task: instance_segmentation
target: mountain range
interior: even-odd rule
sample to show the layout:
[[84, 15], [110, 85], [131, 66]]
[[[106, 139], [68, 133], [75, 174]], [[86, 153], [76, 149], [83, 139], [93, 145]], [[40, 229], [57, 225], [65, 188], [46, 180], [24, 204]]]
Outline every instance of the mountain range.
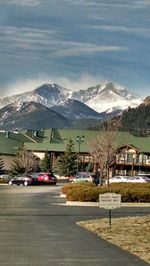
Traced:
[[45, 84], [31, 91], [25, 92], [0, 99], [0, 129], [6, 130], [23, 129], [37, 129], [54, 127], [60, 128], [76, 126], [78, 125], [80, 120], [90, 120], [92, 124], [98, 120], [103, 120], [118, 114], [129, 107], [133, 108], [138, 106], [142, 103], [142, 99], [125, 88], [123, 86], [114, 84], [110, 82], [97, 85], [97, 86], [88, 88], [85, 90], [72, 91], [55, 84]]

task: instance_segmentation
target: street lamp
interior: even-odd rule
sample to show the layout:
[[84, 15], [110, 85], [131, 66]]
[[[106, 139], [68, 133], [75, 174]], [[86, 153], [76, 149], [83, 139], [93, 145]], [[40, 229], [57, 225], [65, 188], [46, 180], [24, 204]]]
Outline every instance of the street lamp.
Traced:
[[84, 141], [84, 135], [80, 136], [78, 135], [76, 138], [77, 143], [78, 141], [78, 151], [77, 164], [77, 174], [79, 171], [79, 159], [80, 151], [81, 143], [85, 142]]

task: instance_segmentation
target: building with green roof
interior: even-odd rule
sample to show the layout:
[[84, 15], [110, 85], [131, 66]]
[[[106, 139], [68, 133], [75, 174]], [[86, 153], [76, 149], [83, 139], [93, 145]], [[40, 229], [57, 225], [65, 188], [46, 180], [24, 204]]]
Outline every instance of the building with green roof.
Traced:
[[[92, 130], [82, 130], [62, 129], [58, 129], [53, 128], [49, 129], [36, 131], [32, 130], [27, 130], [16, 132], [0, 132], [0, 154], [8, 162], [4, 164], [7, 171], [9, 169], [18, 148], [24, 143], [27, 149], [28, 150], [33, 152], [39, 159], [43, 158], [45, 151], [48, 151], [51, 156], [53, 161], [53, 165], [55, 165], [57, 157], [65, 152], [67, 143], [70, 138], [73, 140], [76, 153], [79, 153], [81, 159], [85, 167], [92, 160], [90, 154], [90, 148], [89, 143], [91, 139], [96, 139], [100, 133], [100, 131]], [[118, 145], [116, 160], [115, 171], [127, 174], [129, 172], [150, 172], [150, 137], [138, 137], [134, 136], [128, 132], [118, 132], [117, 137], [117, 147]]]

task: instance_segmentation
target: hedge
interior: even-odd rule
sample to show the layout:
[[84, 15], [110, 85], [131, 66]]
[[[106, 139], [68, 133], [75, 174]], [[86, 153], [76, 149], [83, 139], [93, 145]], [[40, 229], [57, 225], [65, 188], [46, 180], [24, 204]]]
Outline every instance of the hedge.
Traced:
[[66, 197], [68, 201], [86, 201], [95, 202], [99, 201], [99, 194], [112, 192], [116, 193], [121, 194], [121, 201], [124, 202], [150, 202], [150, 184], [115, 184], [108, 186], [110, 187], [105, 186], [101, 187], [92, 186], [84, 185], [85, 184], [78, 186], [71, 186], [66, 192]]
[[63, 194], [67, 194], [67, 192], [75, 188], [78, 188], [79, 190], [79, 188], [84, 186], [85, 187], [96, 187], [95, 183], [89, 182], [80, 182], [78, 183], [71, 183], [67, 184], [62, 187], [61, 192]]
[[1, 180], [0, 178], [0, 184], [6, 184], [7, 182], [7, 180], [2, 178]]

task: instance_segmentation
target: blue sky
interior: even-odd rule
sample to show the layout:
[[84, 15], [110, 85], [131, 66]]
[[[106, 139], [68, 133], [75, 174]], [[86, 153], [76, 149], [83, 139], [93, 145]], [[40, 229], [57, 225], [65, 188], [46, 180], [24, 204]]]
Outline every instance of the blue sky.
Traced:
[[1, 97], [33, 89], [43, 83], [56, 83], [70, 89], [84, 89], [90, 86], [95, 85], [104, 81], [110, 81], [118, 83], [130, 89], [137, 94], [143, 96], [150, 95], [150, 0], [45, 0], [0, 0], [0, 85]]

